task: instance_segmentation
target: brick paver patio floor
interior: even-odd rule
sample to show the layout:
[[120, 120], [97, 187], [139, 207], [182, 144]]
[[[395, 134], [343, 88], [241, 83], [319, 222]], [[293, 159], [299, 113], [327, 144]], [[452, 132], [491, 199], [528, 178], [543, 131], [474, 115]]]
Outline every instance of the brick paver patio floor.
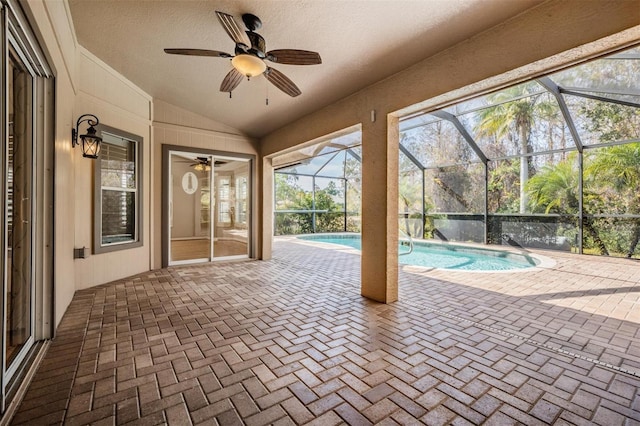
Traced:
[[329, 250], [283, 239], [276, 241], [274, 260], [224, 263], [162, 269], [77, 292], [42, 363], [12, 423], [17, 424], [240, 424], [253, 425], [276, 424], [491, 424], [640, 424], [640, 262], [553, 253], [554, 267], [514, 273], [476, 273], [400, 268], [400, 301], [388, 305], [371, 302], [359, 296], [360, 256], [345, 250]]

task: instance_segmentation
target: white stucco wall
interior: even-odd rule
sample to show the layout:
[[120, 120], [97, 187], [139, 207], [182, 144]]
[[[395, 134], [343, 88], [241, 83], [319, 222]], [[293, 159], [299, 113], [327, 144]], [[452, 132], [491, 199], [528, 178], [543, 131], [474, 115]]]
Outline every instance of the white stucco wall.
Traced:
[[[142, 227], [143, 246], [99, 254], [92, 254], [86, 259], [78, 259], [74, 261], [76, 290], [101, 284], [149, 270], [150, 266], [150, 182], [148, 178], [151, 164], [151, 118], [152, 98], [84, 48], [80, 47], [77, 52], [77, 64], [78, 90], [74, 107], [75, 117], [88, 113], [96, 115], [101, 123], [142, 137]], [[75, 164], [75, 217], [83, 219], [75, 221], [74, 243], [75, 247], [93, 247], [93, 171], [95, 160], [85, 159], [78, 147], [73, 153]]]
[[75, 167], [76, 159], [71, 149], [71, 130], [75, 112], [75, 99], [78, 92], [77, 69], [77, 52], [78, 46], [66, 2], [46, 2], [31, 0], [22, 3], [46, 54], [49, 64], [55, 71], [55, 174], [54, 189], [55, 193], [54, 220], [54, 290], [53, 301], [55, 326], [59, 323], [76, 290], [75, 281], [75, 268], [73, 253], [76, 216], [74, 183], [76, 179]]

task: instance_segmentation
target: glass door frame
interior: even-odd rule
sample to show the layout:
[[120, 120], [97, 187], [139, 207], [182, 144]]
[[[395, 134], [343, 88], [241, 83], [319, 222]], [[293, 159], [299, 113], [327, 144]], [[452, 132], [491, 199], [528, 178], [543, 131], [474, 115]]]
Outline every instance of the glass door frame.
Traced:
[[[176, 265], [198, 263], [243, 258], [254, 258], [254, 237], [255, 233], [254, 214], [256, 203], [254, 195], [254, 188], [256, 184], [254, 180], [255, 172], [256, 156], [252, 154], [237, 153], [231, 152], [176, 145], [162, 144], [162, 200], [161, 223], [161, 251], [162, 255], [161, 264], [163, 268]], [[247, 227], [247, 255], [237, 256], [214, 257], [213, 238], [214, 229], [213, 216], [215, 209], [210, 207], [210, 226], [211, 250], [209, 259], [200, 259], [193, 261], [181, 261], [177, 263], [171, 261], [170, 223], [171, 207], [171, 156], [176, 153], [185, 155], [212, 156], [212, 165], [210, 173], [210, 192], [214, 190], [213, 181], [215, 168], [214, 163], [216, 158], [234, 161], [246, 161], [248, 165], [248, 191], [247, 198], [248, 202]], [[209, 197], [213, 202], [213, 191]]]
[[[55, 88], [53, 72], [49, 66], [19, 2], [15, 0], [3, 0], [0, 4], [0, 75], [2, 79], [0, 110], [0, 186], [3, 196], [0, 209], [3, 213], [0, 228], [0, 240], [3, 258], [0, 273], [2, 277], [2, 289], [0, 337], [0, 412], [4, 414], [14, 409], [14, 396], [26, 390], [25, 376], [31, 374], [34, 359], [40, 359], [47, 344], [42, 340], [52, 338], [54, 333], [54, 300], [53, 295], [54, 265], [53, 261], [54, 239], [53, 189], [54, 185], [54, 110], [55, 106], [54, 93]], [[29, 242], [28, 255], [30, 259], [28, 285], [28, 335], [9, 363], [7, 351], [8, 345], [8, 278], [9, 232], [8, 210], [9, 138], [10, 132], [9, 101], [9, 81], [12, 64], [14, 58], [28, 79], [26, 119], [27, 129], [24, 143], [30, 146], [24, 162], [30, 170], [27, 171], [29, 212], [28, 217]]]
[[[209, 255], [205, 258], [198, 258], [183, 260], [171, 260], [172, 245], [173, 203], [173, 180], [168, 189], [168, 208], [169, 220], [168, 227], [164, 229], [168, 236], [168, 266], [174, 266], [208, 262], [213, 258], [213, 252], [214, 248], [213, 239], [213, 225], [212, 221], [213, 215], [213, 209], [209, 208], [209, 227], [208, 238], [210, 242], [209, 249]], [[212, 188], [213, 166], [214, 161], [212, 155], [186, 151], [180, 151], [172, 150], [168, 152], [169, 158], [169, 166], [165, 169], [171, 178], [173, 174], [173, 157], [177, 156], [185, 158], [187, 157], [206, 156], [209, 160], [211, 165], [210, 169], [206, 172], [206, 177], [209, 181], [209, 192]], [[194, 214], [194, 221], [200, 215]], [[201, 188], [200, 182], [197, 188]], [[211, 191], [210, 193], [210, 204], [211, 202]]]
[[[27, 118], [29, 122], [26, 140], [30, 145], [29, 150], [31, 157], [28, 161], [29, 171], [29, 197], [18, 202], [28, 201], [28, 208], [29, 214], [27, 219], [29, 229], [28, 233], [30, 237], [29, 246], [29, 290], [28, 294], [29, 322], [28, 337], [11, 360], [7, 360], [8, 334], [7, 324], [9, 312], [8, 307], [9, 302], [8, 297], [8, 251], [9, 244], [6, 238], [9, 234], [8, 223], [8, 197], [3, 195], [3, 210], [4, 214], [3, 225], [3, 256], [4, 260], [3, 279], [3, 319], [4, 325], [3, 362], [4, 382], [8, 383], [22, 364], [35, 341], [35, 245], [36, 233], [35, 224], [36, 220], [35, 198], [37, 193], [35, 185], [36, 181], [35, 174], [36, 167], [35, 158], [35, 119], [33, 115], [34, 109], [37, 104], [36, 93], [36, 78], [30, 71], [21, 58], [16, 58], [25, 68], [24, 72], [29, 73], [28, 102], [29, 109]], [[4, 183], [4, 194], [8, 194], [8, 167], [9, 139], [11, 135], [9, 129], [9, 123], [7, 119], [5, 145], [3, 152], [2, 174]], [[5, 109], [9, 111], [8, 104], [11, 100], [6, 95], [5, 100]], [[9, 50], [19, 56], [14, 50], [14, 45]], [[11, 66], [11, 60], [7, 60], [7, 67]], [[14, 152], [11, 156], [15, 156], [15, 139], [14, 142]], [[4, 68], [7, 72], [8, 77], [8, 68]], [[15, 198], [12, 204], [16, 204]]]
[[[236, 155], [214, 155], [212, 158], [212, 182], [215, 181], [215, 174], [214, 172], [216, 160], [225, 160], [228, 162], [238, 162], [247, 163], [248, 173], [247, 179], [248, 181], [247, 195], [246, 199], [250, 201], [248, 204], [250, 208], [248, 214], [247, 225], [247, 253], [240, 255], [215, 256], [214, 244], [215, 240], [216, 224], [218, 218], [212, 217], [213, 222], [211, 222], [212, 236], [212, 261], [221, 261], [228, 260], [245, 259], [250, 257], [251, 249], [251, 215], [253, 205], [250, 203], [252, 194], [250, 182], [251, 182], [250, 178], [252, 175], [252, 161], [249, 159], [239, 157]], [[217, 185], [212, 184], [211, 190], [217, 191], [213, 198], [217, 204], [218, 190]], [[218, 208], [217, 206], [210, 208], [212, 214], [216, 213]], [[231, 185], [232, 182], [229, 182], [230, 188], [237, 188], [235, 182]], [[231, 198], [235, 199], [235, 194], [231, 194]]]

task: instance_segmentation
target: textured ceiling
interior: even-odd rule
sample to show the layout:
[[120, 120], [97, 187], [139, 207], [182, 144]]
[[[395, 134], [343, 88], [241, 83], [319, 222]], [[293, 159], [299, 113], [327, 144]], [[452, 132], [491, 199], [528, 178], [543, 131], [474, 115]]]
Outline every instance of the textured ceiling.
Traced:
[[[294, 120], [332, 103], [520, 13], [538, 4], [541, 0], [243, 0], [236, 1], [151, 0], [69, 0], [72, 15], [79, 43], [154, 97], [235, 128], [252, 137], [260, 137]], [[233, 91], [233, 98], [218, 91], [220, 83], [231, 67], [229, 59], [170, 55], [164, 53], [163, 48], [194, 48], [218, 50], [233, 53], [234, 45], [221, 26], [215, 14], [216, 9], [234, 15], [242, 28], [242, 13], [253, 13], [261, 18], [264, 26], [258, 31], [267, 41], [267, 50], [289, 48], [319, 51], [323, 61], [322, 65], [302, 66], [270, 64], [293, 80], [303, 93], [296, 98], [290, 98], [273, 86], [262, 76], [243, 82]], [[264, 104], [268, 94], [269, 106]]]

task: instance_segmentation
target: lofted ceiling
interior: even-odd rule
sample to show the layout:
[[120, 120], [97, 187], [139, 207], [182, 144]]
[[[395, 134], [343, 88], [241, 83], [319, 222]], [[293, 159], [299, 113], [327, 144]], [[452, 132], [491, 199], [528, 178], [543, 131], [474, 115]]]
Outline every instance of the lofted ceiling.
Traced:
[[[303, 116], [343, 98], [539, 4], [542, 0], [230, 0], [211, 1], [177, 0], [68, 0], [79, 43], [153, 97], [235, 128], [247, 136], [259, 138]], [[294, 81], [303, 93], [293, 99], [280, 91], [262, 76], [243, 81], [233, 92], [233, 97], [219, 91], [220, 83], [231, 67], [229, 59], [164, 54], [163, 48], [185, 48], [208, 49], [234, 53], [234, 44], [220, 24], [215, 14], [217, 10], [233, 15], [243, 30], [242, 13], [253, 13], [264, 23], [258, 33], [265, 38], [268, 50], [288, 48], [318, 51], [323, 61], [321, 65], [298, 66], [267, 63]]]

